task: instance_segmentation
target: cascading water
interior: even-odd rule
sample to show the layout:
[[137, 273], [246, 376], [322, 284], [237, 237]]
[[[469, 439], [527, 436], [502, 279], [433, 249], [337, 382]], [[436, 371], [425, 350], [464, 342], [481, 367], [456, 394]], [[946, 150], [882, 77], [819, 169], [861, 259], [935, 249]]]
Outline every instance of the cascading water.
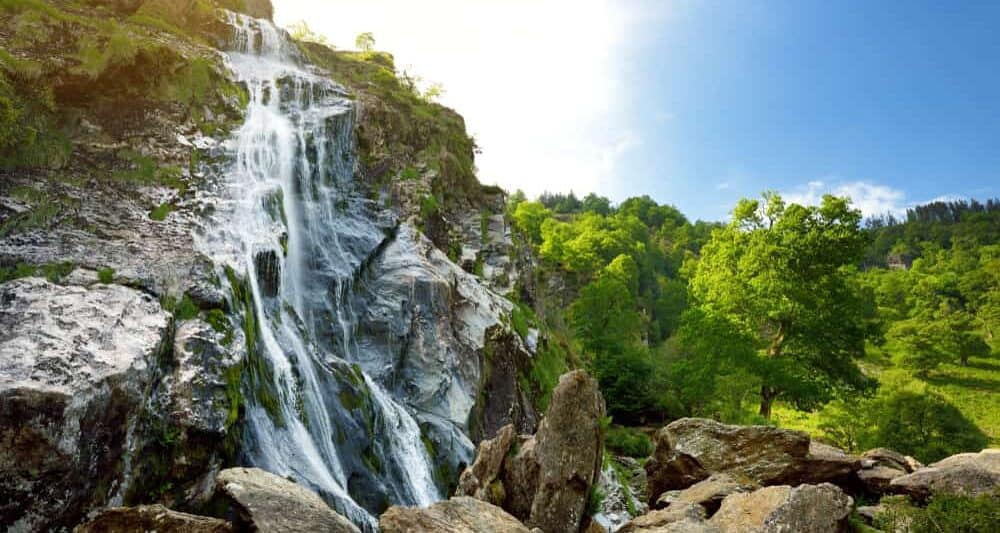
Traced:
[[219, 207], [199, 245], [219, 263], [247, 274], [247, 313], [250, 353], [246, 365], [244, 451], [247, 462], [282, 476], [289, 476], [317, 490], [337, 509], [366, 530], [376, 529], [374, 514], [388, 503], [426, 506], [440, 498], [418, 425], [410, 414], [353, 362], [355, 317], [348, 298], [357, 272], [386, 236], [369, 202], [353, 191], [353, 104], [338, 85], [301, 67], [294, 44], [270, 22], [233, 14], [234, 50], [228, 54], [229, 66], [250, 93], [245, 122], [229, 142], [234, 161], [221, 183]]

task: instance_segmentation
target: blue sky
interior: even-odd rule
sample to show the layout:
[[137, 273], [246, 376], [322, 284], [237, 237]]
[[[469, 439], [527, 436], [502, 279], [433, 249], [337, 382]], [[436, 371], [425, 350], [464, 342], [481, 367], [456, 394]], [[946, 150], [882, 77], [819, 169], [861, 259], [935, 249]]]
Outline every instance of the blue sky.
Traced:
[[395, 54], [397, 67], [445, 86], [443, 102], [462, 113], [483, 151], [477, 159], [480, 180], [535, 195], [544, 191], [599, 192], [617, 201], [641, 193], [677, 206], [692, 218], [723, 219], [739, 197], [775, 189], [793, 201], [815, 202], [826, 192], [850, 195], [867, 215], [944, 197], [989, 197], [1000, 195], [1000, 1], [953, 2], [862, 0], [463, 0], [336, 2], [276, 0], [276, 19], [280, 25], [303, 19], [341, 48], [351, 48], [356, 33], [373, 31], [377, 47]]
[[851, 194], [868, 211], [894, 209], [943, 196], [986, 197], [999, 194], [1000, 174], [1000, 2], [834, 1], [711, 1], [671, 3], [671, 12], [637, 28], [636, 46], [624, 54], [626, 85], [631, 87], [626, 122], [634, 126], [638, 142], [616, 169], [622, 176], [607, 193], [616, 198], [645, 191], [658, 200], [674, 203], [692, 217], [723, 218], [737, 198], [772, 188], [801, 201], [813, 200], [826, 191]]

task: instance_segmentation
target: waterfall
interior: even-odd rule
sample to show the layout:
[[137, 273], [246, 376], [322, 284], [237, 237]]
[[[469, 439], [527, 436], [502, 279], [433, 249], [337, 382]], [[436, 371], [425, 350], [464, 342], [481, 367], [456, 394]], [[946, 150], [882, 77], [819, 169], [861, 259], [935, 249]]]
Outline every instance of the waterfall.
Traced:
[[247, 304], [252, 340], [243, 385], [246, 401], [243, 452], [247, 462], [284, 477], [290, 477], [316, 490], [334, 507], [365, 530], [377, 529], [375, 514], [385, 503], [426, 506], [440, 498], [418, 424], [408, 411], [354, 363], [354, 312], [349, 303], [356, 272], [386, 236], [369, 201], [354, 189], [353, 103], [340, 86], [304, 67], [295, 46], [282, 31], [269, 22], [230, 13], [235, 38], [226, 60], [238, 80], [245, 85], [250, 97], [244, 123], [227, 143], [233, 162], [220, 180], [217, 207], [198, 245], [217, 262], [245, 275], [252, 304]]

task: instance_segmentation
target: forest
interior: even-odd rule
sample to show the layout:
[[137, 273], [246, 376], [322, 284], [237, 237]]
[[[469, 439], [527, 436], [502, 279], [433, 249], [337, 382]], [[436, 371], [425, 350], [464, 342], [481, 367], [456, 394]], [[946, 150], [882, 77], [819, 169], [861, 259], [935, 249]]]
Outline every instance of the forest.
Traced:
[[601, 196], [547, 193], [531, 202], [520, 191], [509, 196], [508, 210], [518, 238], [539, 258], [533, 277], [515, 296], [564, 348], [568, 364], [582, 364], [597, 377], [613, 420], [607, 444], [621, 453], [643, 455], [650, 448], [642, 429], [685, 416], [706, 417], [729, 423], [763, 423], [804, 430], [815, 437], [853, 452], [883, 446], [929, 461], [1000, 443], [1000, 364], [996, 334], [1000, 319], [1000, 204], [997, 200], [937, 202], [910, 208], [903, 217], [886, 216], [864, 219], [846, 198], [826, 196], [818, 206], [791, 205], [774, 192], [738, 202], [728, 223], [692, 222], [673, 206], [659, 204], [647, 196], [631, 198], [615, 206]]

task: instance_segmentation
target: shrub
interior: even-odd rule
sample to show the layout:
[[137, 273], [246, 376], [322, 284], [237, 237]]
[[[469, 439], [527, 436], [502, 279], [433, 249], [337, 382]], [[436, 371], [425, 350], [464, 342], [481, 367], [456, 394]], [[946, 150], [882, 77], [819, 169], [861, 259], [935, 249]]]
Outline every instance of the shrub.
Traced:
[[991, 495], [972, 497], [942, 494], [934, 495], [925, 509], [904, 503], [891, 503], [886, 505], [887, 511], [876, 518], [875, 526], [884, 531], [906, 531], [912, 533], [939, 533], [943, 532], [980, 533], [993, 533], [1000, 522], [1000, 490]]
[[608, 449], [618, 454], [638, 458], [647, 457], [653, 452], [653, 446], [649, 437], [637, 429], [620, 426], [613, 426], [608, 429], [605, 438], [605, 444]]

